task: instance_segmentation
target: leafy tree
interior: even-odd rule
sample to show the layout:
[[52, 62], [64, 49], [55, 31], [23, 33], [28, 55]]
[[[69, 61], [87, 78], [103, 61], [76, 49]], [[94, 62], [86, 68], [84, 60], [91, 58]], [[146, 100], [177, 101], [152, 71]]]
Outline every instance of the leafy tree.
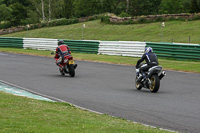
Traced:
[[200, 12], [200, 0], [192, 0], [191, 3], [191, 12], [194, 13]]
[[187, 13], [191, 12], [191, 0], [182, 0], [182, 4], [184, 9], [184, 12]]
[[138, 0], [129, 0], [129, 8], [128, 13], [132, 15], [133, 16], [143, 15], [158, 14], [159, 8], [159, 6], [161, 2], [161, 0], [142, 0], [144, 1]]
[[114, 3], [113, 5], [114, 1], [115, 0], [101, 0], [101, 12], [107, 12], [114, 13]]
[[183, 13], [184, 11], [184, 7], [182, 1], [183, 0], [162, 0], [160, 7], [160, 13], [163, 14], [168, 14]]
[[4, 4], [1, 4], [0, 7], [0, 23], [2, 21], [6, 21], [10, 20], [12, 16], [11, 11], [12, 13], [12, 9], [8, 7]]
[[142, 1], [138, 1], [139, 12], [137, 13], [140, 15], [147, 15], [151, 12], [150, 9], [150, 8], [152, 4], [149, 0], [144, 0]]
[[[43, 18], [43, 12], [45, 17], [46, 22], [47, 20], [63, 18], [69, 18], [73, 16], [73, 0], [43, 0], [43, 6], [42, 5], [42, 1], [40, 0], [35, 0], [31, 1], [31, 2], [34, 8], [32, 10], [36, 12], [37, 12], [38, 16], [41, 18]], [[42, 8], [43, 7], [44, 7], [43, 10], [45, 11], [42, 11]]]
[[160, 5], [162, 0], [150, 0], [151, 4], [149, 6], [152, 16], [154, 14], [158, 14], [159, 10], [159, 5]]
[[67, 18], [78, 17], [84, 17], [88, 16], [107, 12], [114, 13], [117, 15], [121, 14], [123, 17], [125, 13], [127, 17], [129, 14], [132, 16], [156, 14], [165, 14], [169, 13], [169, 14], [189, 12], [200, 12], [200, 0], [0, 0], [0, 21], [10, 21], [13, 25], [17, 25], [23, 23], [35, 23], [39, 22], [44, 18], [45, 21], [50, 21], [53, 19]]
[[59, 19], [60, 18], [64, 18], [65, 14], [64, 16], [65, 6], [65, 1], [63, 0], [59, 0], [55, 1], [51, 1], [53, 2], [52, 5], [53, 6], [52, 9], [52, 16], [55, 18]]
[[7, 5], [7, 6], [11, 5], [15, 3], [19, 3], [25, 6], [27, 6], [31, 3], [30, 2], [29, 0], [1, 0], [5, 2], [3, 3]]
[[4, 0], [0, 0], [0, 5], [4, 3]]
[[131, 0], [101, 0], [100, 7], [100, 12], [103, 13], [107, 12], [114, 13], [118, 15], [122, 13], [123, 12], [128, 12], [129, 10], [129, 1]]
[[27, 14], [26, 23], [29, 24], [36, 23], [40, 22], [40, 17], [41, 17], [37, 11], [37, 10], [34, 4], [30, 1], [29, 5], [27, 7]]
[[138, 4], [139, 0], [130, 0], [129, 3], [129, 9], [128, 13], [132, 16], [137, 16], [139, 13], [139, 9]]
[[16, 2], [18, 3], [15, 3], [11, 5], [10, 6], [11, 10], [12, 8], [12, 12], [11, 15], [12, 13], [11, 23], [16, 26], [22, 23], [22, 19], [23, 20], [27, 18], [27, 11], [25, 7], [20, 3]]
[[74, 8], [74, 12], [75, 16], [80, 17], [84, 17], [92, 15], [97, 14], [99, 13], [100, 5], [98, 1], [99, 0], [74, 0], [73, 4]]
[[36, 12], [38, 17], [40, 17], [44, 22], [46, 18], [47, 15], [48, 17], [47, 12], [49, 10], [46, 10], [48, 6], [46, 3], [46, 0], [30, 0], [32, 7], [32, 11], [29, 12], [35, 11]]
[[73, 17], [73, 0], [64, 0], [64, 6], [63, 17], [68, 18]]
[[126, 9], [128, 12], [127, 7], [127, 3], [126, 2], [128, 1], [124, 0], [118, 0], [120, 1], [115, 1], [114, 4], [115, 5], [115, 9], [114, 13], [117, 14], [117, 15], [123, 13], [121, 12], [126, 12]]

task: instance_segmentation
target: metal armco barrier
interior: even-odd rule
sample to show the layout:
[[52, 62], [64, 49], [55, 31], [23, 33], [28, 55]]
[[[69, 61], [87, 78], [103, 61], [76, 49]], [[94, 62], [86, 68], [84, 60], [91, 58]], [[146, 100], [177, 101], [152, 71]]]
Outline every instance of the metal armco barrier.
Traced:
[[172, 43], [153, 43], [149, 42], [145, 44], [147, 44], [147, 47], [152, 47], [154, 51], [158, 56], [163, 57], [173, 58], [180, 59], [191, 59], [200, 60], [200, 44], [188, 44]]
[[[191, 60], [200, 60], [200, 44], [193, 44], [171, 43], [162, 43], [164, 42], [158, 43], [147, 42], [125, 41], [103, 41], [81, 40], [64, 40], [64, 43], [67, 44], [72, 52], [87, 53], [111, 55], [125, 56], [140, 57], [143, 55], [145, 47], [152, 47], [154, 51], [157, 55], [158, 57], [177, 58], [175, 59], [186, 60], [184, 59]], [[56, 51], [55, 50], [57, 46], [58, 40], [59, 39], [32, 38], [27, 38], [7, 37], [0, 37], [0, 47], [7, 47], [31, 49]]]
[[86, 53], [92, 53], [96, 54], [98, 53], [99, 45], [99, 41], [93, 41], [77, 40], [64, 40], [64, 43], [67, 44], [72, 52], [75, 51], [73, 52]]
[[56, 47], [57, 47], [58, 39], [53, 39], [37, 38], [22, 38], [24, 39], [23, 42], [24, 43], [23, 47], [26, 49], [30, 48], [29, 49], [45, 50], [55, 51]]
[[146, 44], [145, 42], [128, 41], [100, 41], [98, 54], [114, 55], [123, 56], [142, 57], [141, 56], [143, 55]]
[[8, 47], [19, 48], [23, 48], [23, 38], [8, 37], [0, 37], [0, 47]]
[[[58, 46], [58, 39], [53, 39], [37, 38], [24, 38], [24, 42], [23, 40], [24, 46], [22, 47], [27, 48], [41, 50], [46, 50], [55, 51], [57, 46]], [[97, 54], [98, 50], [99, 42], [97, 41], [87, 41], [71, 40], [64, 40], [64, 43], [69, 46], [69, 47], [72, 52], [89, 53], [93, 53]]]

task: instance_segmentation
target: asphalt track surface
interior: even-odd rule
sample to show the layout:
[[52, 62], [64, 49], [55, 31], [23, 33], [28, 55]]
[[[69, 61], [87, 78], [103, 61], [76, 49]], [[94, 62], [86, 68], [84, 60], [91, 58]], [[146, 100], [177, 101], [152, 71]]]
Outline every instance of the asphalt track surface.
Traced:
[[62, 100], [88, 109], [118, 117], [154, 126], [176, 131], [196, 133], [200, 132], [200, 74], [178, 72], [172, 71], [166, 71], [167, 75], [162, 79], [159, 93], [151, 93], [148, 89], [143, 89], [139, 91], [135, 89], [135, 85], [134, 81], [135, 77], [135, 70], [134, 66], [118, 65], [94, 62], [80, 61], [75, 62], [79, 64], [76, 70], [76, 75], [73, 79], [67, 75], [65, 76], [61, 76], [55, 63], [53, 58], [5, 53], [0, 53], [0, 80], [2, 80], [14, 84], [38, 93], [57, 98]]

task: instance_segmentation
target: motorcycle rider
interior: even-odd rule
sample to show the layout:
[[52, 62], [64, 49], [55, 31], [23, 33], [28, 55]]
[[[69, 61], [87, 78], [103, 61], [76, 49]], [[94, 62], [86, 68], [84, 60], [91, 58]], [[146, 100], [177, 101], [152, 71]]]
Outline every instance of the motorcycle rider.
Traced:
[[[56, 62], [55, 63], [60, 67], [61, 71], [63, 70], [64, 66], [63, 67], [62, 62], [65, 56], [70, 55], [71, 55], [71, 51], [70, 51], [68, 46], [64, 44], [64, 41], [63, 40], [59, 40], [58, 43], [58, 47], [56, 49], [56, 53], [54, 59], [55, 57]], [[61, 57], [61, 60], [58, 59]]]
[[[157, 57], [155, 53], [153, 53], [153, 49], [150, 47], [149, 47], [145, 48], [145, 50], [143, 56], [137, 61], [136, 70], [137, 71], [140, 73], [140, 76], [139, 76], [137, 81], [144, 81], [146, 77], [144, 72], [147, 71], [148, 71], [148, 69], [154, 66], [158, 66], [159, 63], [158, 62]], [[143, 63], [144, 59], [146, 62], [147, 63], [140, 68], [139, 67], [139, 66], [142, 61]], [[139, 68], [139, 70], [137, 69]]]

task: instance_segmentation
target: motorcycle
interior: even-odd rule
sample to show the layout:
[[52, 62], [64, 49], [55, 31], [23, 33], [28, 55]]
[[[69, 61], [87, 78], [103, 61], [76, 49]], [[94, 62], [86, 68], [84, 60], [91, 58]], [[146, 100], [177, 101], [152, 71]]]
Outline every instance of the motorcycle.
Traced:
[[[75, 62], [72, 56], [70, 55], [66, 55], [68, 56], [64, 56], [63, 60], [61, 56], [58, 58], [57, 58], [55, 63], [59, 63], [64, 67], [62, 68], [59, 67], [60, 74], [64, 76], [65, 74], [69, 74], [70, 77], [74, 77], [75, 75], [75, 70], [77, 66], [77, 64], [75, 64]], [[52, 52], [51, 54], [53, 55], [55, 53]]]
[[[149, 69], [149, 70], [145, 72], [144, 71], [146, 78], [143, 80], [138, 80], [138, 79], [141, 74], [140, 72], [139, 74], [139, 69], [136, 69], [136, 73], [135, 84], [137, 90], [141, 90], [142, 88], [143, 87], [148, 89], [153, 93], [159, 92], [158, 91], [160, 87], [160, 81], [166, 74], [166, 72], [164, 71], [162, 71], [162, 66], [154, 66], [150, 68]], [[141, 63], [139, 67], [139, 68], [143, 66], [144, 65], [146, 64]]]

